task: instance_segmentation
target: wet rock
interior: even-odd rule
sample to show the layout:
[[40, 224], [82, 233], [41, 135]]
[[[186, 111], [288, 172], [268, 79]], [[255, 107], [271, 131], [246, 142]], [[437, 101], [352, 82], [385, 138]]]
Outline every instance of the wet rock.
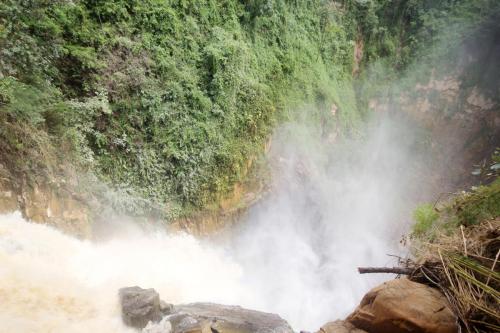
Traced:
[[458, 333], [457, 321], [449, 307], [446, 298], [437, 290], [425, 285], [413, 282], [407, 279], [400, 279], [387, 282], [373, 289], [365, 295], [357, 309], [346, 319], [357, 327], [369, 332], [400, 333]]
[[169, 333], [172, 331], [172, 327], [170, 321], [169, 322], [166, 318], [165, 318], [158, 323], [155, 323], [149, 322], [147, 326], [146, 327], [142, 329], [141, 333]]
[[168, 315], [172, 313], [174, 308], [173, 304], [166, 303], [165, 301], [161, 300], [160, 301], [160, 310], [163, 316], [164, 315]]
[[210, 327], [211, 321], [208, 321], [203, 318], [196, 318], [186, 313], [176, 313], [164, 318], [169, 321], [171, 325], [171, 333], [184, 332], [206, 332], [211, 333]]
[[357, 328], [351, 323], [347, 321], [339, 320], [331, 322], [330, 322], [322, 326], [320, 329], [317, 333], [366, 333], [366, 331]]
[[122, 313], [122, 318], [125, 324], [129, 326], [141, 329], [145, 327], [150, 322], [156, 322], [162, 319], [159, 294], [153, 289], [145, 289], [135, 286], [133, 287], [127, 287], [119, 290], [119, 295]]
[[277, 315], [268, 313], [245, 309], [238, 306], [230, 306], [207, 303], [195, 303], [191, 304], [175, 306], [174, 313], [164, 318], [171, 323], [172, 333], [241, 333], [263, 332], [284, 333], [292, 333], [293, 331], [287, 322]]

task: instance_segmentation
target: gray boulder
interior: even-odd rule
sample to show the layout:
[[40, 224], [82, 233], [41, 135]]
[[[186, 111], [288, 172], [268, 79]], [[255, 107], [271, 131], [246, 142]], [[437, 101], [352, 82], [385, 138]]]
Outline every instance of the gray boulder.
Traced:
[[220, 333], [253, 333], [257, 332], [262, 333], [293, 333], [292, 329], [287, 322], [277, 315], [268, 313], [245, 309], [238, 306], [231, 306], [208, 303], [192, 303], [194, 304], [179, 305], [174, 307], [173, 313], [165, 317], [164, 320], [168, 320], [171, 325], [171, 333], [211, 333], [215, 332]]
[[172, 313], [174, 308], [173, 304], [166, 303], [165, 301], [161, 300], [160, 301], [160, 310], [163, 316], [164, 315], [168, 315]]
[[119, 292], [119, 296], [122, 313], [122, 318], [125, 324], [132, 327], [140, 329], [144, 328], [149, 322], [157, 322], [161, 320], [162, 316], [159, 294], [153, 289], [145, 289], [135, 286], [133, 287], [120, 288]]

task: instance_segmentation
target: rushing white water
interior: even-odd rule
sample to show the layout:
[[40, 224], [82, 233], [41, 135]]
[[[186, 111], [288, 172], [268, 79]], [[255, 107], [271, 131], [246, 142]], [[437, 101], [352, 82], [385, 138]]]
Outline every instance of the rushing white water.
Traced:
[[423, 177], [419, 177], [425, 158], [416, 149], [416, 137], [404, 122], [384, 119], [366, 129], [366, 140], [332, 145], [326, 144], [320, 135], [303, 126], [292, 125], [283, 128], [275, 135], [270, 155], [274, 162], [274, 186], [271, 194], [250, 212], [246, 220], [231, 239], [231, 250], [244, 272], [244, 285], [252, 288], [257, 296], [250, 305], [255, 308], [282, 314], [295, 328], [315, 331], [323, 324], [331, 320], [345, 317], [359, 302], [365, 292], [378, 283], [392, 277], [385, 275], [359, 275], [356, 267], [394, 265], [395, 259], [387, 254], [405, 255], [398, 242], [407, 229], [411, 210], [416, 201], [421, 200], [426, 187]]
[[138, 230], [132, 235], [125, 235], [99, 243], [92, 243], [71, 238], [50, 227], [26, 222], [17, 214], [0, 216], [0, 298], [2, 305], [0, 309], [0, 333], [71, 332], [129, 332], [122, 324], [118, 307], [117, 289], [124, 286], [137, 285], [156, 288], [164, 299], [174, 303], [207, 300], [222, 302], [236, 295], [244, 296], [245, 292], [238, 282], [242, 273], [239, 267], [214, 249], [205, 246], [191, 236], [181, 235], [170, 236], [160, 232], [147, 235]]
[[215, 243], [202, 242], [184, 234], [169, 235], [162, 231], [146, 232], [123, 221], [115, 221], [110, 229], [116, 232], [97, 242], [83, 241], [75, 239], [47, 226], [26, 222], [17, 214], [0, 216], [0, 333], [31, 332], [129, 332], [121, 323], [116, 290], [124, 286], [138, 285], [145, 288], [155, 288], [164, 300], [173, 303], [205, 301], [239, 305], [260, 310], [277, 313], [290, 322], [295, 329], [317, 330], [325, 322], [343, 317], [358, 303], [364, 292], [387, 276], [359, 276], [356, 266], [388, 264], [392, 260], [387, 254], [399, 253], [398, 240], [405, 227], [400, 219], [413, 202], [410, 194], [422, 189], [423, 183], [415, 183], [413, 140], [409, 132], [389, 122], [383, 122], [370, 131], [367, 140], [335, 149], [318, 136], [300, 127], [292, 126], [276, 133], [271, 154], [275, 170], [273, 192], [252, 210], [228, 240]]

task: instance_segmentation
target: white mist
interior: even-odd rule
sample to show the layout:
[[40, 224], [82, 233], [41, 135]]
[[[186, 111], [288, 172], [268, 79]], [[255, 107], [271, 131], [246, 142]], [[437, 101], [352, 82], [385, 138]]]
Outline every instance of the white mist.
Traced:
[[393, 264], [394, 259], [386, 254], [402, 254], [397, 242], [407, 227], [404, 219], [423, 187], [414, 179], [420, 164], [414, 151], [415, 142], [408, 127], [384, 119], [369, 128], [365, 140], [340, 144], [328, 144], [317, 134], [299, 125], [287, 125], [277, 131], [270, 152], [274, 173], [271, 193], [249, 212], [227, 241], [203, 242], [184, 234], [167, 235], [164, 231], [145, 232], [126, 223], [113, 225], [118, 232], [98, 242], [81, 241], [65, 235], [49, 227], [23, 221], [19, 214], [0, 215], [0, 333], [27, 332], [129, 332], [121, 323], [116, 290], [122, 287], [136, 285], [146, 288], [155, 288], [166, 302], [177, 303], [204, 301], [238, 305], [278, 314], [290, 322], [294, 329], [315, 331], [325, 322], [343, 317], [353, 309], [367, 290], [388, 276], [362, 276], [357, 273], [357, 266], [377, 266]]

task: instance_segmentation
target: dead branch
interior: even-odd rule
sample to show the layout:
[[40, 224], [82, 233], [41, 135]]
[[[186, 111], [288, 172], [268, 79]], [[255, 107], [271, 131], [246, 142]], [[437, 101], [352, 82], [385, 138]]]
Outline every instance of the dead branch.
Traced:
[[358, 267], [358, 270], [360, 274], [374, 273], [388, 273], [405, 275], [409, 275], [413, 273], [414, 269], [409, 268], [397, 267]]

